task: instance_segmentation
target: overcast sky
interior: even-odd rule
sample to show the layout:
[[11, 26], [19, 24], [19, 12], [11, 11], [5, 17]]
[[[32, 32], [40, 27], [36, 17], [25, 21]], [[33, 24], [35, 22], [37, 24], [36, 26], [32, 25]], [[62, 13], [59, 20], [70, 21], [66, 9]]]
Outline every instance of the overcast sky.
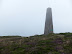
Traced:
[[44, 28], [46, 16], [46, 10], [49, 6], [50, 7], [52, 8], [53, 16], [54, 33], [65, 32], [72, 32], [72, 1], [70, 0], [49, 0], [51, 1], [47, 0], [0, 0], [0, 36], [3, 35], [18, 35], [25, 36], [29, 36], [37, 34], [43, 34], [44, 32]]

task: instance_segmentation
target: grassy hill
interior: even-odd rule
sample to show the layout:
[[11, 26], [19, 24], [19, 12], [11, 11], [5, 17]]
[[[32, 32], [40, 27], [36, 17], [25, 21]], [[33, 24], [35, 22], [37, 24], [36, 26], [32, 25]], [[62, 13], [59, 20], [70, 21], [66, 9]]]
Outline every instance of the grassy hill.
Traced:
[[72, 54], [72, 33], [61, 33], [57, 34], [50, 34], [46, 36], [42, 35], [37, 35], [28, 37], [14, 36], [1, 36], [0, 39], [0, 54]]

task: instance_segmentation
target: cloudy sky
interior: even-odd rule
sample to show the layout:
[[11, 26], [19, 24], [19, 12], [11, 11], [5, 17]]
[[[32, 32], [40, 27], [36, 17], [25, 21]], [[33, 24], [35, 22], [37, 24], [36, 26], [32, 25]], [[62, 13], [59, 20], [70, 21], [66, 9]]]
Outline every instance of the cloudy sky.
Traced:
[[72, 32], [72, 1], [70, 0], [49, 0], [51, 1], [47, 0], [0, 0], [0, 36], [3, 35], [18, 35], [25, 36], [29, 36], [37, 34], [42, 34], [44, 33], [44, 29], [46, 14], [46, 10], [49, 6], [50, 7], [52, 8], [53, 16], [54, 33], [65, 32]]

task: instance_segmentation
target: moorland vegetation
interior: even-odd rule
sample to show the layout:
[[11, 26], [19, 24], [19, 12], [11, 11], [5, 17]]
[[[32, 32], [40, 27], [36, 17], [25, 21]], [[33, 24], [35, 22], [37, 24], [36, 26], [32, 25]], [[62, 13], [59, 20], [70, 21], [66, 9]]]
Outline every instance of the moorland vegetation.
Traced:
[[46, 35], [36, 35], [28, 37], [14, 36], [0, 36], [0, 54], [72, 54], [72, 33], [60, 33], [58, 34], [51, 34], [44, 36]]

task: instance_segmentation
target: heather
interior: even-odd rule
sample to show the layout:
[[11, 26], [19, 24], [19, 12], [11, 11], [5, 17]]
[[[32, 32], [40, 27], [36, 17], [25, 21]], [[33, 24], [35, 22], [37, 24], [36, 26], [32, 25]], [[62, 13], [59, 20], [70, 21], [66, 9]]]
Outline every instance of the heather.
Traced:
[[72, 33], [58, 33], [56, 34], [42, 35], [36, 35], [28, 37], [16, 36], [0, 36], [0, 54], [72, 54]]

